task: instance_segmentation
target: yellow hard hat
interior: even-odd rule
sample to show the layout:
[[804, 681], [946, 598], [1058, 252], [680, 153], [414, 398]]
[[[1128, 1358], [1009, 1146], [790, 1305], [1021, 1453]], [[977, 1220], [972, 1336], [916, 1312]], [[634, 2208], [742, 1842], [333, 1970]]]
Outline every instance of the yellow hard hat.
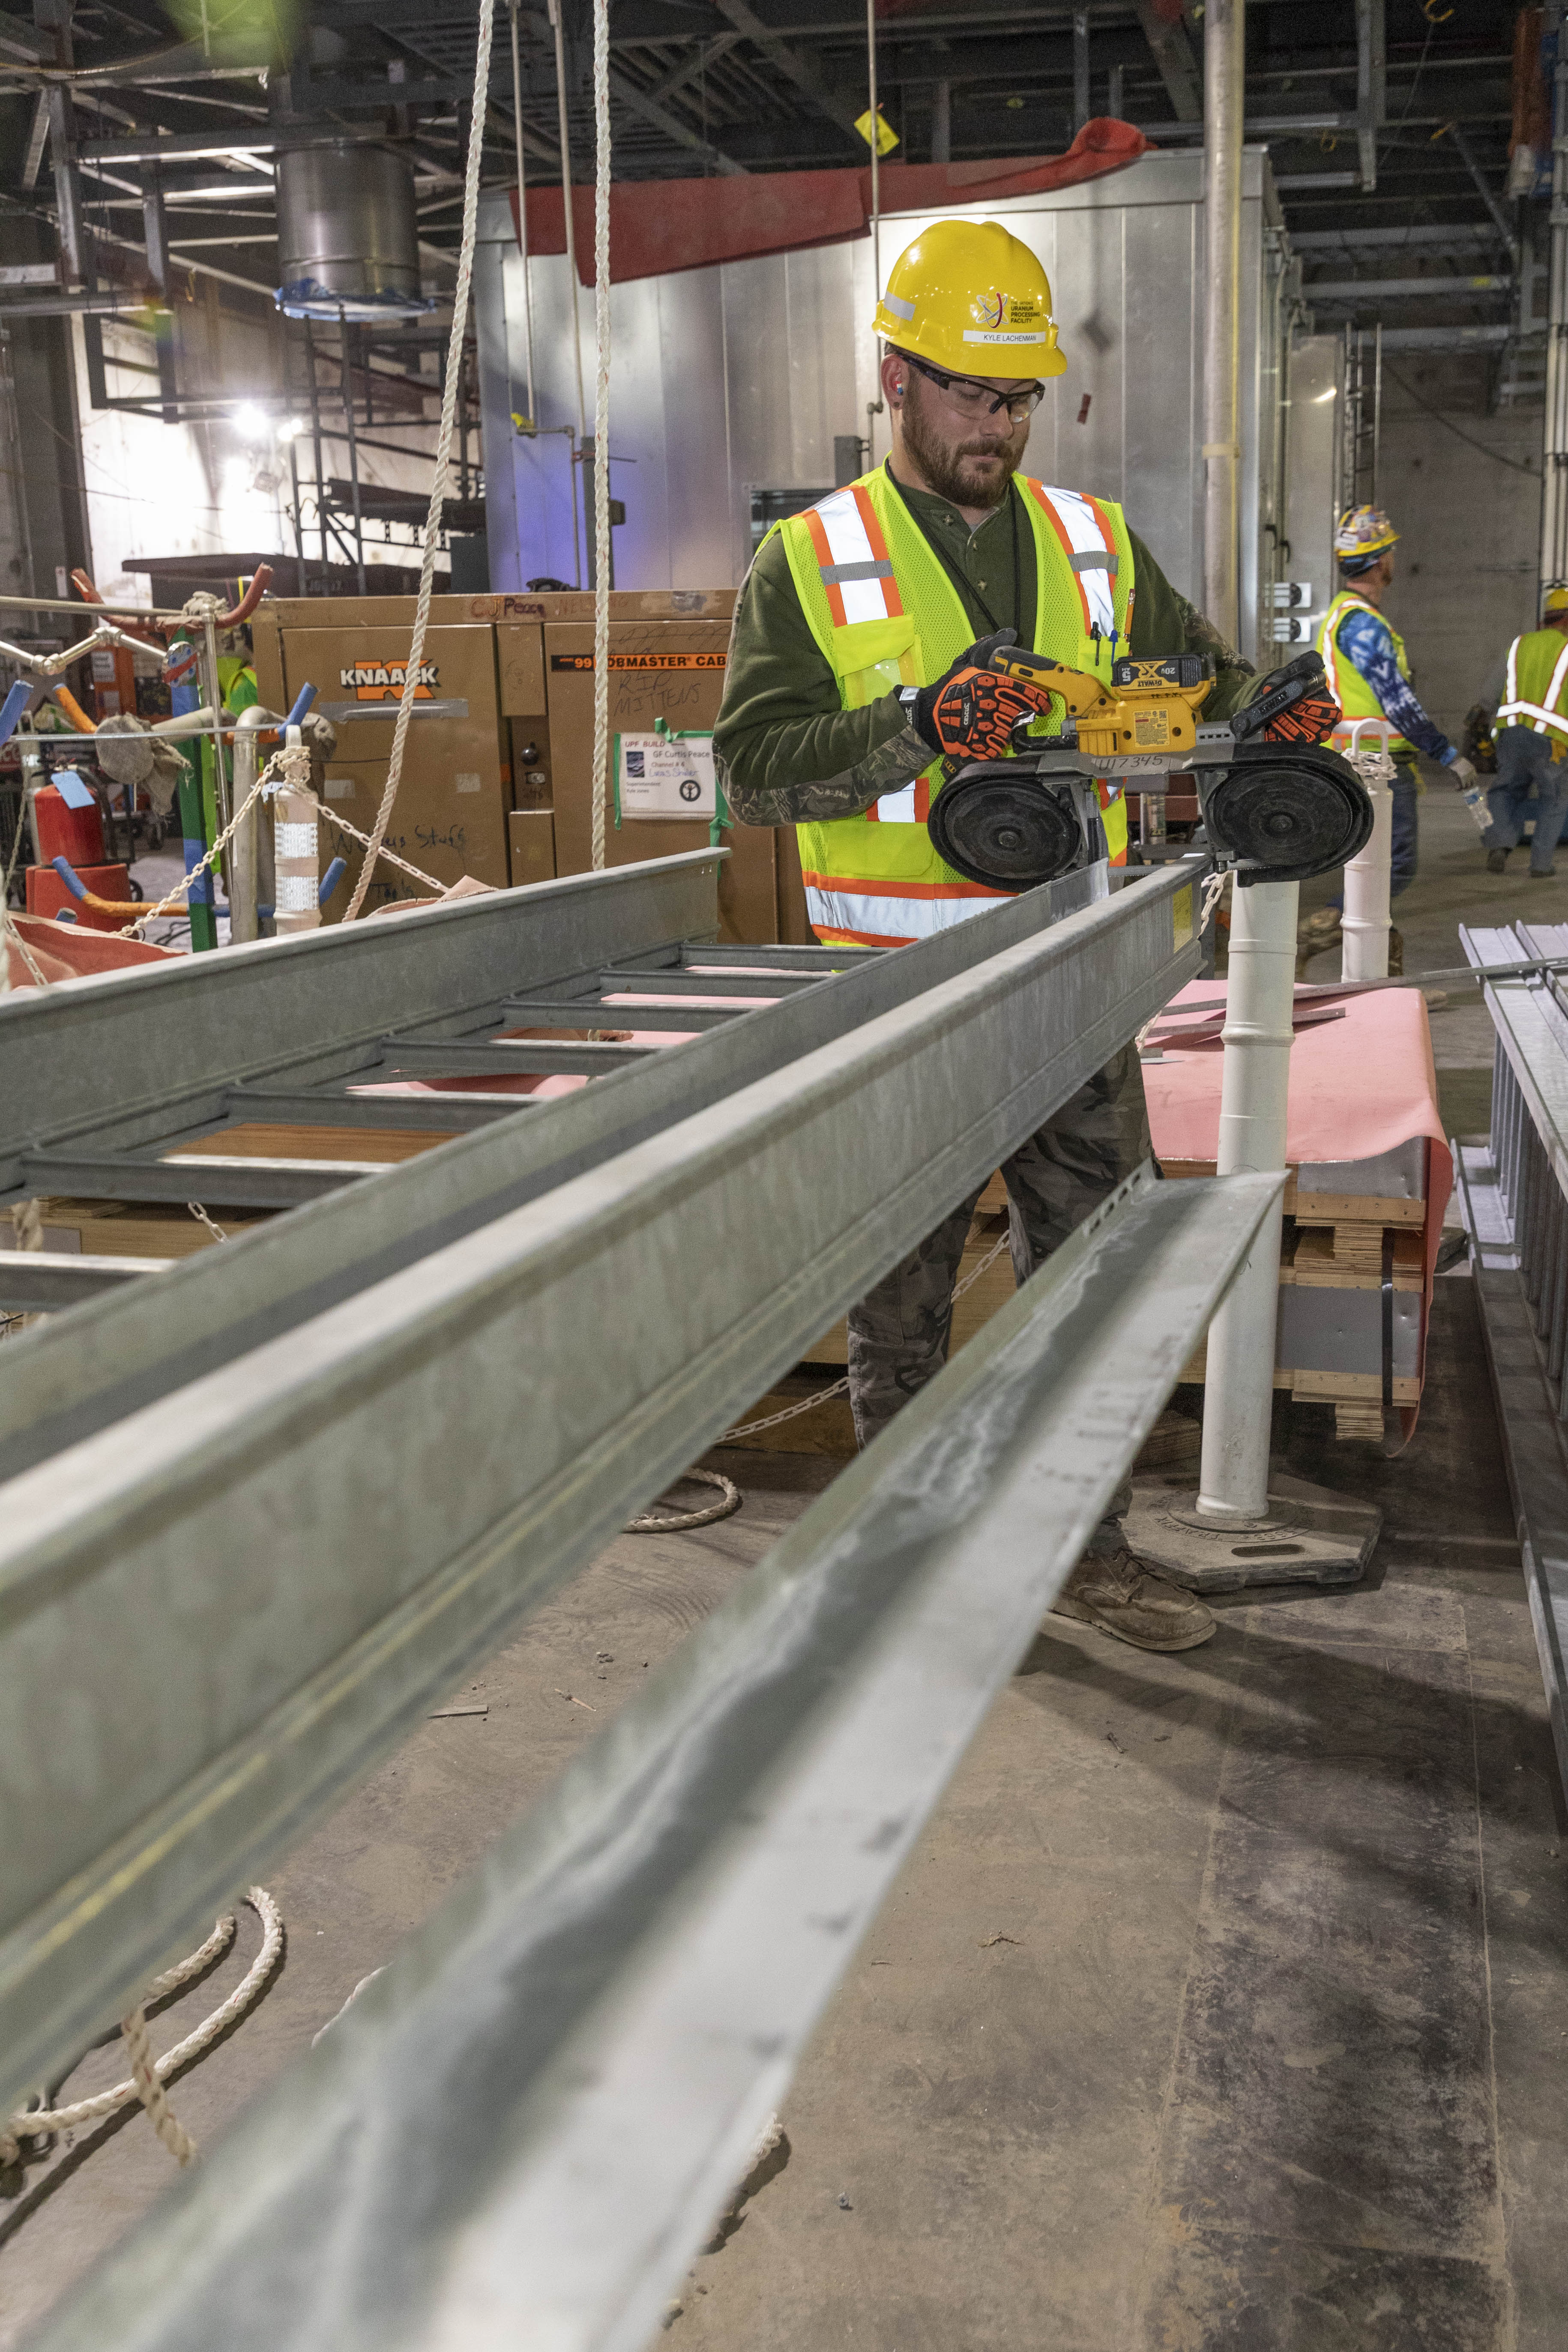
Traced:
[[1548, 584], [1543, 596], [1542, 609], [1543, 617], [1568, 612], [1568, 584], [1560, 582]]
[[1363, 560], [1369, 561], [1395, 543], [1400, 537], [1384, 510], [1368, 504], [1342, 511], [1334, 536], [1334, 551], [1341, 563]]
[[1049, 279], [1033, 251], [995, 221], [943, 220], [934, 223], [902, 253], [891, 269], [873, 322], [874, 332], [914, 356], [959, 374], [1048, 378], [1065, 373], [1066, 357], [1058, 349]]

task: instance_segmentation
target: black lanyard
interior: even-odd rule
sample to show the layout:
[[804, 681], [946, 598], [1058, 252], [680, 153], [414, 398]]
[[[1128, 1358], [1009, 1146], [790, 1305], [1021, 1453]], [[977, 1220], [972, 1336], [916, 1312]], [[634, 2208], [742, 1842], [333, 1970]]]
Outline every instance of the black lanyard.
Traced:
[[[954, 562], [936, 533], [912, 504], [888, 461], [884, 470], [932, 551], [960, 593], [961, 603], [966, 593], [978, 607], [994, 633], [1003, 625], [978, 587]], [[1026, 644], [1033, 633], [1023, 628], [1021, 551], [1018, 525], [1019, 502], [1011, 477], [1007, 487], [1011, 524], [1015, 614], [1019, 642]]]

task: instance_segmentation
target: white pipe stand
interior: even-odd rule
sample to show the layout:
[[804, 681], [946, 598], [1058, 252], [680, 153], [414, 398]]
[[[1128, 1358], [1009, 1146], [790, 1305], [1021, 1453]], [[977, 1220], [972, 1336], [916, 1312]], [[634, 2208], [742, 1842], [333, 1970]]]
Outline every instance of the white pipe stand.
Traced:
[[[1296, 882], [1259, 882], [1233, 890], [1216, 1175], [1285, 1169], [1299, 895]], [[1263, 1223], [1209, 1329], [1198, 1517], [1226, 1527], [1257, 1527], [1268, 1517], [1268, 1464], [1282, 1220], [1279, 1204]]]
[[[1198, 1493], [1171, 1475], [1139, 1478], [1124, 1524], [1129, 1549], [1173, 1580], [1201, 1591], [1219, 1591], [1268, 1583], [1346, 1584], [1363, 1576], [1381, 1528], [1381, 1514], [1270, 1467], [1270, 1438], [1277, 1356], [1283, 1195], [1264, 1223], [1209, 1326]], [[1292, 1045], [1299, 884], [1258, 882], [1234, 889], [1216, 1163], [1217, 1175], [1287, 1169], [1289, 1058]]]
[[1343, 981], [1388, 978], [1394, 764], [1389, 748], [1395, 730], [1386, 719], [1361, 719], [1342, 723], [1333, 730], [1330, 747], [1348, 759], [1363, 782], [1373, 806], [1373, 828], [1365, 848], [1344, 866], [1342, 964]]

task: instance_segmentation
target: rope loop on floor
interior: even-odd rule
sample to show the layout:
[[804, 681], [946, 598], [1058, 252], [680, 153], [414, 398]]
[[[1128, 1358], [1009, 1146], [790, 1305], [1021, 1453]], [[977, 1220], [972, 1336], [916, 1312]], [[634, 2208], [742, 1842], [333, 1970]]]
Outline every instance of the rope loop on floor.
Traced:
[[741, 1508], [742, 1497], [739, 1487], [723, 1475], [693, 1467], [672, 1484], [694, 1483], [722, 1490], [720, 1501], [694, 1511], [668, 1514], [648, 1513], [627, 1523], [625, 1532], [658, 1533], [683, 1531], [703, 1527], [731, 1516]]
[[227, 1948], [237, 1930], [233, 1916], [222, 1917], [201, 1948], [156, 1979], [122, 2021], [121, 2029], [132, 2064], [132, 2076], [109, 2090], [62, 2107], [20, 2110], [0, 2127], [0, 2168], [37, 2159], [43, 2151], [27, 2146], [98, 2121], [137, 2101], [143, 2105], [159, 2137], [183, 2168], [196, 2155], [195, 2146], [170, 2109], [163, 2086], [177, 2073], [204, 2056], [261, 1995], [284, 1947], [284, 1925], [275, 1899], [266, 1889], [253, 1885], [244, 1898], [261, 1921], [262, 1947], [238, 1986], [200, 2026], [160, 2058], [152, 2058], [145, 2017], [146, 2007], [196, 1978]]

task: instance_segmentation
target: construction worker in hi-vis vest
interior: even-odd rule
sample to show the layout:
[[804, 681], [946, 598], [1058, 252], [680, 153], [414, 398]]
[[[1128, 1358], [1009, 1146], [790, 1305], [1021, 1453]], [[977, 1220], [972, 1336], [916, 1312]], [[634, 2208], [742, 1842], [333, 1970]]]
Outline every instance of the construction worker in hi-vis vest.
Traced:
[[1492, 822], [1483, 839], [1489, 871], [1503, 873], [1509, 854], [1521, 840], [1529, 803], [1536, 807], [1529, 871], [1531, 877], [1548, 878], [1554, 873], [1553, 854], [1568, 814], [1568, 584], [1554, 582], [1542, 595], [1541, 627], [1516, 637], [1483, 689], [1480, 706], [1494, 712], [1495, 781], [1487, 789]]
[[[1386, 719], [1394, 730], [1388, 747], [1394, 761], [1390, 893], [1395, 898], [1415, 877], [1418, 851], [1417, 799], [1422, 787], [1415, 761], [1419, 752], [1447, 767], [1461, 791], [1477, 781], [1474, 765], [1426, 713], [1412, 687], [1405, 643], [1380, 608], [1394, 575], [1394, 549], [1400, 536], [1383, 509], [1366, 504], [1344, 510], [1339, 520], [1332, 542], [1341, 585], [1322, 616], [1317, 641], [1330, 690], [1347, 719]], [[1300, 972], [1310, 957], [1340, 942], [1342, 897], [1304, 919], [1299, 934]], [[1390, 933], [1391, 972], [1403, 969], [1403, 943], [1397, 929]]]
[[[1019, 719], [1058, 732], [1048, 701], [986, 667], [994, 646], [1008, 640], [1106, 677], [1114, 655], [1209, 654], [1218, 673], [1204, 716], [1225, 717], [1262, 688], [1248, 667], [1171, 585], [1112, 500], [1034, 480], [1020, 470], [1034, 412], [1064, 369], [1047, 277], [1032, 249], [994, 221], [942, 220], [922, 233], [894, 265], [874, 319], [893, 446], [887, 463], [777, 525], [761, 545], [738, 604], [714, 751], [730, 808], [741, 823], [797, 825], [808, 909], [819, 939], [896, 948], [984, 912], [1000, 900], [939, 859], [924, 824], [945, 760], [1005, 756]], [[1005, 1161], [1015, 1275], [1021, 1283], [1150, 1151], [1139, 1056], [1129, 1045]], [[865, 1444], [946, 1360], [954, 1281], [978, 1194], [970, 1196], [849, 1315], [849, 1388], [858, 1438]], [[1128, 1552], [1120, 1522], [1127, 1496], [1117, 1497], [1056, 1607], [1144, 1649], [1182, 1651], [1210, 1637], [1211, 1613]], [[1125, 854], [1125, 808], [1108, 791], [1100, 796], [1108, 852]], [[1076, 386], [1060, 411], [1069, 435], [1080, 395]], [[1325, 704], [1323, 734], [1339, 713]]]

